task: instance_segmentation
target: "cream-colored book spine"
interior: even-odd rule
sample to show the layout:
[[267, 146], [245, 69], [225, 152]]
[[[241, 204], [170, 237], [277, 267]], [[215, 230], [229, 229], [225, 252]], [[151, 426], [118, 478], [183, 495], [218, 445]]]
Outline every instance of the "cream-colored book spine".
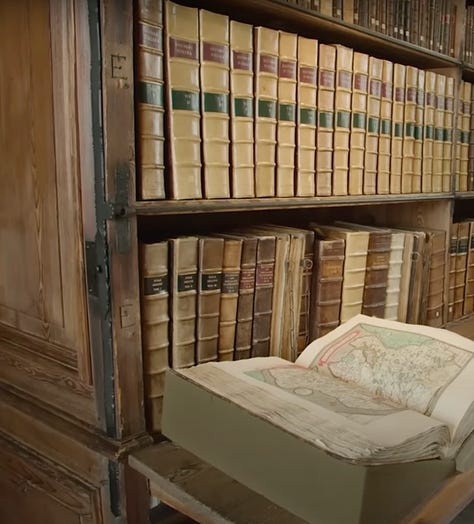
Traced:
[[412, 192], [417, 193], [422, 193], [422, 172], [423, 150], [423, 133], [425, 97], [424, 87], [425, 83], [425, 71], [419, 69], [418, 72], [416, 98], [415, 124], [414, 129], [414, 155], [412, 188]]
[[406, 66], [394, 63], [394, 91], [392, 111], [392, 131], [391, 162], [390, 191], [393, 194], [401, 194], [402, 163], [403, 157], [403, 134], [404, 116], [405, 94], [405, 88]]
[[164, 391], [164, 379], [166, 371], [169, 367], [169, 312], [168, 307], [169, 289], [168, 266], [168, 241], [146, 244], [140, 244], [139, 248], [141, 272], [141, 304], [142, 336], [145, 400], [149, 430], [156, 432], [161, 429], [162, 398]]
[[200, 77], [201, 81], [201, 106], [202, 150], [204, 193], [204, 198], [230, 198], [229, 157], [229, 21], [228, 17], [200, 9], [199, 14], [199, 21], [201, 53]]
[[296, 139], [296, 106], [297, 84], [297, 35], [280, 31], [279, 42], [278, 100], [277, 144], [276, 187], [276, 197], [289, 197], [295, 195], [295, 161]]
[[[456, 128], [453, 136], [454, 140], [454, 162], [453, 160], [454, 168], [454, 191], [461, 191], [460, 187], [463, 186], [461, 170], [461, 159], [462, 127], [462, 119], [464, 98], [464, 81], [461, 79], [459, 91], [459, 97], [456, 109]], [[466, 189], [467, 187], [467, 177], [466, 179]]]
[[471, 106], [472, 84], [468, 82], [463, 82], [462, 97], [462, 111], [460, 117], [461, 117], [460, 136], [461, 149], [460, 154], [460, 182], [459, 191], [467, 191], [468, 187], [467, 183], [468, 177], [469, 145], [470, 124], [471, 116]]
[[423, 137], [423, 149], [422, 172], [422, 192], [433, 192], [432, 178], [433, 174], [434, 137], [434, 120], [436, 97], [436, 73], [429, 71], [425, 71], [425, 103], [424, 114]]
[[169, 131], [170, 177], [170, 184], [171, 199], [197, 199], [202, 197], [201, 178], [201, 136], [199, 58], [199, 42], [198, 9], [182, 6], [166, 0], [165, 4], [166, 22], [165, 26], [166, 44], [165, 48], [166, 62], [166, 91], [168, 112], [167, 116]]
[[317, 88], [318, 40], [310, 39], [298, 36], [298, 73], [297, 96], [297, 140], [296, 196], [315, 196], [316, 152], [316, 129], [317, 107]]
[[253, 60], [253, 26], [234, 21], [230, 21], [230, 42], [231, 48], [230, 53], [231, 126], [231, 175], [232, 197], [237, 198], [255, 197], [254, 174], [255, 165], [254, 158], [254, 85]]
[[336, 47], [336, 80], [334, 150], [333, 195], [348, 195], [348, 184], [349, 162], [351, 114], [352, 85], [353, 63], [353, 50], [338, 44]]
[[277, 120], [279, 32], [278, 31], [258, 26], [255, 30], [255, 65], [256, 69], [255, 84], [256, 101], [255, 122], [255, 189], [257, 197], [270, 197], [275, 195], [276, 140]]
[[435, 124], [433, 154], [433, 164], [432, 187], [433, 192], [442, 192], [443, 188], [443, 149], [444, 127], [444, 115], [446, 84], [446, 77], [440, 74], [436, 74], [436, 102], [434, 118]]
[[318, 117], [316, 159], [316, 194], [322, 196], [328, 196], [332, 194], [333, 154], [334, 124], [335, 80], [336, 58], [336, 47], [320, 43], [319, 48], [319, 77], [318, 100]]
[[393, 89], [393, 62], [386, 60], [383, 61], [382, 78], [381, 99], [380, 122], [379, 150], [378, 157], [378, 169], [377, 194], [390, 194], [391, 146], [392, 140], [392, 111]]
[[468, 249], [467, 261], [466, 268], [466, 277], [465, 290], [463, 310], [463, 315], [469, 315], [474, 313], [474, 221], [470, 221], [470, 227]]
[[348, 189], [350, 195], [363, 195], [363, 184], [366, 134], [367, 112], [369, 58], [368, 54], [354, 52], [353, 59], [352, 109], [352, 116], [350, 140], [349, 171], [349, 180]]
[[368, 102], [367, 134], [366, 139], [365, 161], [364, 182], [364, 194], [376, 194], [377, 188], [378, 158], [380, 127], [381, 90], [382, 82], [383, 61], [374, 57], [369, 57], [369, 79]]
[[446, 193], [450, 192], [452, 189], [452, 162], [453, 148], [454, 126], [454, 113], [455, 79], [451, 77], [446, 77], [445, 107], [444, 118], [443, 141], [442, 180], [442, 191]]
[[412, 66], [407, 66], [406, 71], [406, 91], [404, 113], [403, 153], [402, 166], [402, 193], [413, 193], [413, 187], [414, 167], [415, 147], [415, 138], [414, 133], [416, 117], [416, 99], [418, 80], [418, 69]]
[[137, 51], [136, 55], [137, 87], [137, 150], [139, 190], [139, 198], [144, 199], [162, 199], [166, 197], [164, 175], [164, 113], [163, 58], [163, 22], [162, 1], [149, 2], [145, 0], [139, 0], [137, 4]]
[[384, 318], [394, 320], [398, 320], [399, 309], [400, 305], [400, 296], [402, 273], [403, 257], [405, 245], [405, 233], [398, 231], [392, 231], [391, 240], [391, 245], [388, 276], [387, 285], [387, 289]]

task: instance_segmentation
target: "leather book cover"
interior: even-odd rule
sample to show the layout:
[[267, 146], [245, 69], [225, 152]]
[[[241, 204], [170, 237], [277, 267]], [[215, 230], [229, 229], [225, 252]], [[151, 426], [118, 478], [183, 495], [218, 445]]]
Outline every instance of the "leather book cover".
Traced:
[[165, 32], [166, 102], [167, 110], [169, 162], [169, 186], [172, 199], [198, 199], [202, 197], [201, 176], [201, 125], [199, 65], [200, 67], [198, 9], [182, 6], [169, 1], [165, 0], [165, 9], [166, 17]]
[[278, 94], [277, 133], [277, 139], [276, 152], [277, 156], [276, 173], [276, 197], [290, 197], [295, 195], [295, 163], [296, 141], [296, 113], [297, 79], [297, 35], [280, 31], [279, 40]]
[[398, 320], [400, 305], [400, 299], [402, 283], [402, 266], [404, 261], [405, 239], [405, 232], [392, 230], [391, 233], [391, 243], [388, 275], [387, 279], [386, 300], [385, 305], [384, 318], [392, 320]]
[[467, 265], [470, 236], [470, 222], [466, 221], [458, 223], [457, 248], [455, 270], [454, 306], [454, 320], [461, 318], [463, 315], [465, 292], [467, 269]]
[[202, 159], [202, 176], [205, 198], [230, 198], [229, 153], [229, 95], [230, 91], [229, 80], [229, 17], [200, 9], [199, 15], [200, 50], [201, 60], [200, 66], [201, 98]]
[[454, 78], [450, 77], [446, 77], [445, 106], [444, 116], [443, 139], [442, 181], [442, 188], [443, 192], [448, 193], [452, 190], [451, 186], [452, 178], [452, 164], [454, 127]]
[[198, 237], [187, 236], [169, 240], [171, 272], [171, 304], [170, 308], [171, 314], [171, 340], [172, 344], [171, 357], [171, 364], [174, 369], [189, 367], [195, 364], [196, 325], [197, 311], [198, 273]]
[[377, 189], [377, 194], [390, 194], [390, 172], [391, 154], [392, 132], [392, 110], [393, 88], [393, 63], [387, 60], [383, 60], [380, 113], [380, 132], [379, 141], [378, 164]]
[[429, 262], [428, 283], [426, 297], [426, 311], [422, 310], [422, 323], [435, 327], [441, 327], [444, 322], [444, 305], [446, 254], [446, 233], [443, 231], [430, 231], [427, 231], [427, 239], [429, 255]]
[[254, 30], [255, 40], [255, 87], [256, 101], [255, 124], [255, 189], [257, 197], [275, 196], [276, 143], [278, 90], [279, 31], [257, 26]]
[[414, 130], [414, 153], [413, 168], [412, 191], [414, 193], [422, 193], [422, 171], [423, 149], [423, 136], [425, 95], [424, 91], [425, 79], [425, 71], [418, 69], [417, 76], [416, 104]]
[[253, 49], [253, 26], [238, 22], [231, 20], [230, 25], [230, 61], [231, 119], [231, 176], [232, 198], [249, 198], [255, 196], [254, 177], [255, 164], [254, 159], [254, 107], [255, 103], [254, 94]]
[[446, 77], [440, 74], [436, 74], [436, 102], [434, 116], [434, 126], [433, 163], [432, 188], [434, 192], [443, 192], [443, 148], [444, 126], [444, 116], [446, 84]]
[[164, 175], [164, 107], [163, 64], [163, 22], [162, 1], [139, 0], [136, 4], [136, 72], [137, 76], [136, 89], [137, 96], [136, 111], [137, 154], [139, 190], [139, 198], [144, 200], [149, 199], [166, 199]]
[[311, 289], [314, 266], [314, 245], [315, 235], [313, 230], [304, 230], [304, 234], [305, 238], [304, 243], [303, 270], [302, 278], [301, 301], [299, 318], [298, 341], [297, 346], [298, 354], [300, 354], [310, 342], [310, 335], [309, 331], [310, 321], [311, 295]]
[[345, 253], [345, 244], [344, 239], [330, 239], [317, 235], [314, 244], [314, 256], [315, 266], [313, 276], [309, 325], [310, 329], [310, 342], [326, 334], [340, 324], [341, 302]]
[[436, 73], [429, 71], [425, 71], [425, 93], [424, 124], [422, 168], [422, 192], [433, 192], [432, 180], [433, 168], [434, 142], [434, 117], [436, 98]]
[[336, 45], [336, 79], [335, 102], [335, 117], [334, 148], [333, 161], [334, 165], [332, 186], [333, 184], [333, 194], [340, 196], [348, 194], [349, 155], [350, 147], [351, 110], [353, 63], [353, 50], [347, 47], [340, 45]]
[[403, 154], [403, 138], [404, 116], [405, 94], [405, 88], [406, 66], [396, 63], [394, 65], [394, 86], [392, 112], [392, 134], [391, 159], [390, 192], [393, 194], [401, 194], [401, 189], [402, 166]]
[[418, 82], [418, 69], [412, 66], [407, 66], [406, 71], [406, 81], [404, 115], [403, 142], [402, 174], [401, 187], [402, 193], [413, 193], [413, 188], [414, 167], [415, 147], [415, 137], [416, 107], [416, 98]]
[[352, 115], [350, 139], [349, 172], [348, 191], [350, 195], [363, 195], [363, 181], [365, 161], [366, 126], [367, 120], [368, 77], [369, 58], [367, 54], [354, 52], [353, 59], [352, 109]]
[[239, 292], [237, 312], [237, 320], [235, 340], [235, 345], [234, 360], [238, 360], [251, 357], [253, 316], [254, 306], [255, 282], [257, 243], [257, 238], [241, 236], [243, 243], [242, 247], [241, 268], [239, 283]]
[[161, 431], [161, 412], [165, 373], [169, 366], [169, 309], [168, 241], [163, 241], [154, 243], [143, 243], [139, 245], [139, 253], [141, 273], [141, 296], [142, 344], [144, 375], [145, 401], [149, 430], [154, 432]]
[[222, 284], [222, 270], [224, 242], [223, 238], [205, 237], [199, 237], [198, 291], [197, 306], [196, 339], [196, 364], [218, 360], [218, 346], [219, 326], [220, 304]]
[[[414, 249], [414, 233], [409, 231], [404, 231], [405, 239], [403, 253], [403, 257], [401, 269], [400, 288], [398, 316], [398, 321], [407, 322], [408, 303], [410, 298], [410, 283], [412, 268], [412, 260]], [[391, 230], [395, 232], [397, 230]]]
[[450, 227], [449, 236], [449, 248], [448, 271], [448, 301], [447, 318], [448, 322], [454, 320], [454, 306], [455, 298], [454, 300], [455, 287], [456, 269], [457, 247], [457, 241], [458, 223], [452, 223]]
[[318, 99], [318, 120], [316, 145], [316, 195], [321, 196], [328, 196], [332, 194], [333, 152], [334, 145], [333, 141], [334, 137], [334, 116], [335, 88], [336, 50], [335, 46], [323, 44], [319, 44], [319, 76]]
[[468, 252], [466, 268], [466, 282], [464, 302], [463, 315], [469, 315], [474, 313], [474, 221], [470, 219], [470, 228], [469, 237]]
[[229, 238], [223, 235], [224, 240], [222, 270], [222, 285], [220, 303], [219, 325], [218, 338], [218, 361], [233, 360], [235, 345], [235, 338], [237, 319], [237, 310], [239, 294], [240, 267], [241, 261], [243, 240], [238, 238]]
[[298, 72], [297, 95], [297, 151], [296, 160], [297, 164], [295, 196], [315, 196], [316, 124], [317, 113], [318, 55], [318, 40], [298, 36]]
[[366, 143], [365, 156], [365, 165], [363, 190], [364, 194], [376, 194], [377, 186], [378, 160], [378, 149], [380, 130], [380, 117], [381, 97], [382, 79], [383, 61], [377, 58], [371, 56], [369, 59], [369, 78], [368, 101], [367, 110], [368, 110]]

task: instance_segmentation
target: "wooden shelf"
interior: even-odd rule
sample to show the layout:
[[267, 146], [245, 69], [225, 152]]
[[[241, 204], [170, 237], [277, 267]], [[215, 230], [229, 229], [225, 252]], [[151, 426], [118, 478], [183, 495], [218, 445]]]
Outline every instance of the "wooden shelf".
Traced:
[[322, 42], [331, 43], [339, 43], [378, 57], [420, 67], [424, 69], [453, 67], [462, 65], [460, 60], [439, 53], [371, 30], [364, 27], [348, 23], [307, 9], [289, 4], [283, 0], [221, 0], [217, 2], [213, 0], [177, 0], [181, 3], [191, 6], [204, 8], [229, 15], [234, 19], [257, 25], [262, 25], [288, 31], [294, 31], [301, 35], [316, 38]]
[[454, 195], [456, 199], [474, 199], [474, 191], [469, 191], [465, 192], [456, 192]]
[[423, 194], [381, 195], [343, 196], [315, 197], [267, 198], [203, 200], [174, 200], [152, 201], [140, 201], [135, 204], [134, 208], [136, 215], [163, 215], [226, 212], [252, 211], [276, 209], [282, 209], [334, 207], [375, 204], [405, 203], [422, 201], [443, 200], [452, 200], [452, 193], [424, 193]]
[[457, 320], [449, 322], [446, 326], [446, 330], [447, 329], [454, 332], [466, 337], [470, 338], [474, 340], [474, 314], [467, 316]]
[[463, 63], [462, 66], [462, 76], [464, 80], [470, 82], [474, 82], [474, 66], [472, 65], [467, 63]]

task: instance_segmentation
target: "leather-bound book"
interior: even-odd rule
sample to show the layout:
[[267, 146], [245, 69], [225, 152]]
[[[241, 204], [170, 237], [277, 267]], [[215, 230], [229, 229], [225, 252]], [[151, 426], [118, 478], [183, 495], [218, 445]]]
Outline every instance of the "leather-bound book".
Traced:
[[[403, 231], [405, 237], [401, 270], [399, 301], [398, 316], [397, 321], [407, 322], [408, 305], [410, 297], [410, 283], [412, 271], [412, 261], [414, 253], [413, 251], [414, 243], [414, 233], [409, 231]], [[395, 234], [397, 230], [392, 230]]]
[[193, 366], [195, 362], [196, 325], [197, 309], [198, 275], [198, 238], [190, 236], [171, 239], [169, 243], [171, 254], [170, 258], [171, 270], [171, 339], [172, 343], [171, 360], [172, 367], [176, 369]]
[[463, 313], [465, 315], [469, 315], [474, 313], [474, 221], [470, 219], [470, 228], [469, 237], [468, 252], [466, 268], [466, 282], [464, 302]]
[[443, 150], [442, 171], [443, 175], [442, 184], [442, 190], [447, 193], [451, 191], [452, 173], [451, 163], [452, 161], [452, 147], [454, 127], [454, 101], [455, 97], [454, 88], [454, 78], [450, 77], [446, 77], [445, 105], [443, 133]]
[[302, 278], [301, 301], [299, 317], [298, 342], [297, 347], [298, 353], [299, 355], [310, 342], [310, 335], [309, 331], [310, 321], [311, 293], [314, 265], [314, 243], [315, 235], [313, 231], [309, 230], [304, 230], [305, 241], [304, 244], [303, 271]]
[[162, 1], [140, 0], [136, 4], [136, 38], [137, 42], [136, 61], [137, 82], [136, 89], [137, 94], [136, 117], [137, 149], [139, 192], [139, 199], [161, 199], [166, 198], [164, 176], [164, 113], [163, 58], [163, 24]]
[[281, 197], [295, 196], [295, 162], [296, 140], [296, 107], [297, 85], [297, 35], [280, 31], [279, 40], [278, 96], [277, 135], [276, 153], [277, 157], [276, 172], [276, 196]]
[[402, 166], [403, 154], [403, 138], [404, 116], [405, 94], [405, 88], [406, 66], [394, 63], [394, 86], [392, 112], [392, 133], [391, 156], [390, 191], [393, 195], [401, 193]]
[[369, 58], [367, 54], [354, 52], [353, 59], [352, 109], [352, 117], [350, 139], [349, 172], [348, 191], [350, 195], [363, 195], [363, 181], [365, 161], [366, 126], [367, 120], [368, 75], [368, 70]]
[[469, 152], [469, 138], [471, 114], [471, 102], [472, 84], [463, 80], [461, 87], [461, 92], [462, 100], [459, 105], [458, 122], [459, 133], [458, 138], [460, 144], [459, 159], [459, 166], [458, 170], [459, 176], [459, 183], [455, 190], [462, 191], [468, 191], [468, 174]]
[[357, 4], [357, 0], [343, 0], [343, 20], [348, 23], [352, 24], [357, 23], [354, 19], [354, 16], [355, 4]]
[[402, 268], [404, 260], [405, 240], [405, 233], [401, 231], [396, 231], [392, 230], [391, 235], [391, 245], [389, 263], [389, 268], [387, 282], [386, 298], [384, 318], [392, 320], [398, 320], [400, 304], [400, 299], [402, 283]]
[[233, 360], [235, 345], [235, 338], [237, 319], [237, 310], [239, 294], [240, 266], [241, 262], [243, 240], [238, 238], [228, 238], [223, 234], [224, 243], [222, 269], [222, 290], [220, 302], [219, 330], [218, 343], [218, 360]]
[[456, 265], [457, 251], [457, 243], [458, 223], [451, 223], [449, 234], [450, 235], [449, 248], [448, 271], [448, 291], [447, 318], [448, 322], [454, 320], [454, 304], [455, 300], [454, 296], [455, 292]]
[[230, 53], [231, 125], [231, 175], [232, 197], [237, 198], [247, 198], [255, 196], [254, 177], [254, 86], [253, 61], [253, 26], [234, 21], [230, 21], [230, 41], [231, 49]]
[[222, 270], [224, 242], [223, 238], [205, 237], [199, 237], [199, 244], [198, 289], [197, 306], [196, 339], [196, 364], [212, 361], [217, 361], [218, 357], [219, 318], [222, 283]]
[[421, 323], [435, 327], [441, 327], [444, 322], [444, 305], [446, 254], [446, 233], [443, 231], [428, 230], [427, 233], [427, 239], [429, 258], [429, 266], [426, 307], [426, 314], [422, 309], [422, 314]]
[[380, 131], [379, 142], [378, 163], [377, 194], [386, 194], [390, 193], [390, 172], [391, 154], [392, 132], [392, 111], [393, 89], [393, 62], [386, 60], [383, 61], [381, 94], [380, 115]]
[[364, 194], [376, 194], [377, 186], [378, 162], [378, 149], [380, 130], [380, 117], [381, 97], [382, 79], [383, 61], [377, 58], [371, 56], [369, 59], [369, 78], [368, 101], [368, 110], [365, 161], [364, 181], [363, 190]]
[[428, 259], [428, 255], [426, 247], [427, 243], [427, 234], [423, 231], [413, 231], [413, 245], [409, 293], [406, 322], [415, 324], [420, 323], [422, 304], [425, 300], [423, 297], [427, 292], [428, 270], [429, 270]]
[[167, 113], [169, 143], [169, 179], [172, 199], [196, 199], [202, 197], [201, 180], [201, 126], [200, 103], [199, 56], [198, 9], [182, 6], [165, 0], [166, 23], [165, 27], [166, 43], [165, 50]]
[[202, 144], [202, 170], [205, 198], [230, 198], [229, 157], [229, 23], [229, 17], [200, 9], [199, 14], [200, 48], [201, 114]]
[[336, 47], [336, 79], [335, 102], [335, 120], [334, 143], [334, 150], [333, 161], [334, 165], [333, 178], [333, 195], [348, 195], [348, 189], [349, 158], [350, 144], [351, 110], [352, 86], [353, 62], [353, 50], [338, 44]]
[[297, 161], [295, 196], [315, 196], [316, 129], [317, 107], [317, 93], [318, 75], [317, 71], [318, 57], [318, 40], [298, 36], [298, 73], [297, 96], [297, 151], [296, 160]]
[[254, 30], [255, 38], [255, 94], [256, 98], [255, 125], [255, 189], [257, 197], [275, 196], [276, 139], [277, 119], [278, 77], [279, 31], [257, 26]]
[[429, 71], [425, 71], [425, 97], [424, 120], [423, 152], [422, 165], [422, 192], [432, 192], [433, 188], [432, 184], [433, 166], [434, 142], [434, 117], [436, 97], [436, 73]]
[[457, 248], [455, 270], [454, 306], [454, 320], [461, 318], [463, 315], [465, 292], [468, 254], [470, 237], [470, 222], [466, 221], [458, 223]]
[[168, 241], [140, 244], [139, 248], [141, 272], [141, 306], [143, 363], [144, 371], [145, 403], [149, 431], [158, 432], [161, 428], [161, 415], [165, 373], [169, 366], [169, 310]]
[[[469, 136], [468, 159], [468, 173], [467, 190], [469, 191], [474, 190], [474, 119], [471, 115], [470, 120]], [[471, 89], [471, 108], [474, 108], [474, 89]], [[472, 11], [474, 12], [474, 8]]]
[[425, 95], [424, 91], [425, 79], [425, 71], [419, 69], [417, 79], [416, 102], [414, 130], [414, 155], [413, 168], [412, 191], [414, 193], [422, 193], [422, 172], [423, 150], [423, 136]]
[[411, 193], [413, 190], [414, 164], [415, 148], [415, 138], [414, 133], [416, 117], [416, 99], [418, 80], [418, 69], [412, 66], [407, 66], [406, 71], [406, 92], [404, 112], [403, 154], [402, 165], [402, 174], [401, 187], [402, 193]]
[[444, 126], [444, 116], [446, 84], [446, 77], [440, 74], [436, 74], [436, 102], [434, 116], [434, 124], [435, 128], [434, 133], [433, 162], [432, 188], [433, 192], [442, 192], [443, 188], [443, 148]]

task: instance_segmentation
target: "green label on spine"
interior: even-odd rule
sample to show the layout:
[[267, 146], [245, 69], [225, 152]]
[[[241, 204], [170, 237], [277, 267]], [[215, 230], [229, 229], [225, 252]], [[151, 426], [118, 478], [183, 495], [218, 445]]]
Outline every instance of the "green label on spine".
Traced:
[[334, 114], [331, 112], [324, 112], [320, 111], [318, 116], [319, 122], [319, 126], [325, 128], [333, 128], [334, 126]]
[[163, 107], [163, 85], [154, 83], [140, 82], [138, 88], [138, 94], [139, 102], [141, 103], [153, 105]]
[[414, 129], [414, 136], [416, 140], [422, 140], [423, 137], [422, 134], [423, 127], [421, 126], [415, 126]]
[[452, 140], [452, 130], [450, 129], [444, 129], [443, 132], [443, 141], [447, 142]]
[[234, 98], [234, 115], [237, 117], [242, 117], [253, 118], [253, 100], [250, 98]]
[[312, 109], [304, 108], [300, 108], [300, 124], [303, 124], [315, 126], [316, 124], [316, 110]]
[[386, 135], [391, 135], [391, 121], [386, 119], [383, 119], [381, 122], [381, 131], [380, 129], [381, 134]]
[[425, 138], [428, 139], [433, 139], [434, 137], [434, 126], [426, 126], [425, 129]]
[[464, 254], [468, 252], [468, 248], [469, 240], [468, 238], [462, 238], [458, 240], [457, 253], [460, 254]]
[[366, 127], [366, 114], [364, 113], [354, 113], [353, 116], [353, 127], [359, 129], [365, 129]]
[[296, 122], [296, 106], [293, 104], [279, 104], [279, 119], [282, 121]]
[[204, 112], [223, 113], [228, 113], [228, 95], [224, 94], [210, 93], [204, 93]]
[[276, 119], [276, 107], [277, 105], [275, 101], [258, 99], [258, 116], [266, 118]]
[[443, 128], [435, 128], [435, 140], [440, 141], [444, 140], [443, 139]]
[[405, 125], [405, 136], [408, 137], [414, 137], [414, 127], [415, 129], [414, 123], [410, 122], [407, 122]]
[[469, 138], [470, 132], [467, 132], [463, 131], [462, 133], [461, 131], [460, 139], [463, 144], [468, 144], [469, 142]]
[[338, 111], [337, 114], [337, 126], [339, 127], [346, 128], [350, 128], [350, 113], [346, 111]]
[[380, 120], [377, 118], [373, 117], [369, 117], [368, 122], [368, 132], [371, 133], [379, 133], [380, 124]]
[[172, 109], [180, 110], [199, 111], [199, 97], [197, 93], [193, 92], [178, 90], [172, 90]]
[[403, 124], [401, 123], [395, 123], [394, 128], [394, 136], [397, 137], [402, 137], [403, 135]]

